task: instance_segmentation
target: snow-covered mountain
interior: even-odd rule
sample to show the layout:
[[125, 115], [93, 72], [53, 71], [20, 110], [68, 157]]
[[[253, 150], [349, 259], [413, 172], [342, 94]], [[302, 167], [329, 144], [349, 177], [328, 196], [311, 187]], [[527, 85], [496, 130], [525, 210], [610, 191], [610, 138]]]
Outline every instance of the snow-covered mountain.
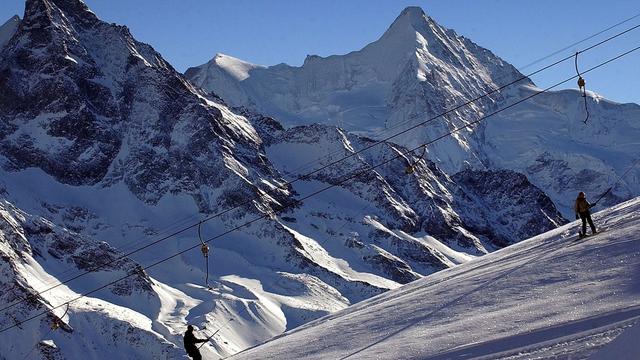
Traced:
[[[597, 213], [594, 218], [600, 229], [600, 234], [580, 240], [575, 235], [576, 223], [572, 223], [451, 269], [446, 270], [309, 323], [264, 344], [239, 354], [231, 359], [443, 359], [635, 359], [640, 353], [637, 338], [640, 315], [640, 274], [637, 270], [640, 264], [640, 197]], [[614, 339], [612, 346], [605, 346]]]
[[[221, 54], [204, 65], [188, 69], [185, 74], [195, 84], [218, 95], [231, 105], [244, 107], [277, 118], [288, 127], [312, 123], [330, 124], [375, 139], [384, 138], [433, 117], [523, 76], [515, 68], [487, 50], [439, 25], [419, 8], [411, 6], [402, 12], [381, 38], [358, 51], [328, 57], [308, 56], [301, 68], [282, 64], [268, 67], [255, 65]], [[581, 122], [585, 119], [583, 100], [578, 91], [566, 90], [545, 94], [502, 113], [472, 128], [465, 129], [428, 147], [428, 157], [447, 173], [452, 174], [470, 167], [476, 169], [508, 169], [523, 173], [537, 186], [544, 189], [566, 216], [571, 216], [571, 202], [579, 190], [595, 196], [605, 191], [640, 154], [636, 139], [640, 136], [640, 106], [633, 104], [617, 104], [591, 92], [586, 93], [591, 116], [586, 125]], [[423, 126], [391, 139], [398, 144], [414, 147], [530, 95], [539, 90], [526, 78], [515, 85], [459, 109]], [[640, 169], [635, 169], [602, 203], [613, 204], [640, 194]]]
[[[115, 351], [128, 359], [180, 357], [181, 335], [189, 322], [199, 327], [201, 337], [222, 326], [220, 333], [202, 349], [207, 357], [230, 355], [313, 320], [437, 271], [447, 269], [566, 222], [551, 200], [523, 175], [510, 170], [470, 169], [451, 176], [432, 160], [420, 160], [408, 176], [404, 171], [420, 154], [406, 155], [407, 148], [390, 142], [355, 155], [374, 140], [330, 125], [307, 124], [286, 129], [278, 120], [247, 109], [234, 108], [186, 80], [150, 46], [136, 41], [126, 27], [102, 22], [81, 0], [26, 0], [25, 13], [0, 51], [0, 196], [2, 200], [3, 283], [17, 290], [2, 295], [0, 307], [11, 306], [9, 315], [1, 318], [0, 329], [20, 325], [1, 333], [24, 342], [0, 342], [0, 358], [24, 357], [30, 350], [33, 358], [77, 358], [79, 353], [109, 359]], [[23, 319], [126, 275], [133, 277], [73, 303], [63, 320], [68, 331], [46, 333], [51, 319], [63, 315], [63, 309], [53, 310], [48, 317], [22, 324]], [[200, 243], [196, 226], [161, 241], [166, 236], [219, 212], [225, 213], [201, 224], [203, 239], [212, 239], [207, 283], [205, 261], [198, 248], [144, 270], [148, 266]], [[20, 299], [157, 240], [153, 246], [39, 296], [35, 302]], [[225, 67], [237, 80], [258, 69], [252, 65], [229, 62]], [[349, 154], [349, 159], [297, 180], [303, 174]], [[297, 201], [330, 184], [335, 186], [303, 201]]]
[[[126, 280], [105, 288], [88, 297], [64, 307], [51, 311], [47, 315], [30, 322], [19, 323], [17, 331], [21, 336], [3, 336], [0, 354], [3, 359], [26, 358], [68, 359], [85, 357], [104, 358], [107, 353], [114, 352], [127, 359], [151, 357], [156, 358], [177, 358], [183, 355], [181, 349], [167, 341], [147, 317], [159, 310], [161, 303], [159, 295], [154, 289], [157, 285], [137, 264], [121, 255], [105, 242], [98, 242], [58, 226], [43, 218], [25, 213], [3, 199], [0, 203], [0, 255], [2, 259], [0, 266], [0, 281], [3, 290], [0, 296], [3, 309], [0, 319], [3, 328], [74, 299], [81, 293], [92, 290], [106, 279], [131, 274]], [[59, 278], [67, 278], [72, 274], [93, 269], [96, 263], [111, 263], [70, 286], [62, 286], [42, 295], [36, 295], [38, 289], [47, 288], [57, 283]], [[5, 305], [9, 305], [26, 298], [27, 302], [4, 310]], [[61, 327], [55, 331], [50, 330], [55, 321]]]

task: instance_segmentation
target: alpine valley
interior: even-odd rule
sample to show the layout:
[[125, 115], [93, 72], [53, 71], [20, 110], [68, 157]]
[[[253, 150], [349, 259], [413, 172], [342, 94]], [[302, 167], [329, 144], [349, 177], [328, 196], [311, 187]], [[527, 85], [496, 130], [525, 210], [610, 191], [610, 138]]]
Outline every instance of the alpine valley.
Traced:
[[[538, 91], [528, 79], [427, 125], [379, 144], [378, 140], [522, 76], [514, 67], [467, 39], [439, 26], [418, 8], [406, 8], [379, 40], [349, 54], [324, 58], [309, 56], [302, 67], [254, 65], [223, 54], [181, 75], [150, 46], [136, 40], [126, 27], [101, 21], [81, 0], [27, 0], [23, 18], [13, 17], [0, 27], [0, 256], [0, 332], [0, 358], [65, 359], [165, 359], [186, 358], [181, 339], [188, 323], [196, 326], [200, 338], [219, 332], [200, 349], [206, 359], [229, 356], [348, 306], [566, 224], [576, 192], [584, 189], [593, 195], [604, 192], [640, 153], [640, 105], [615, 103], [588, 92], [591, 122], [582, 125], [583, 98], [573, 90], [546, 93], [432, 145], [408, 174], [404, 171], [420, 157], [409, 149]], [[640, 194], [640, 171], [631, 171], [600, 203], [609, 206]], [[209, 243], [208, 259], [200, 251], [201, 240]]]

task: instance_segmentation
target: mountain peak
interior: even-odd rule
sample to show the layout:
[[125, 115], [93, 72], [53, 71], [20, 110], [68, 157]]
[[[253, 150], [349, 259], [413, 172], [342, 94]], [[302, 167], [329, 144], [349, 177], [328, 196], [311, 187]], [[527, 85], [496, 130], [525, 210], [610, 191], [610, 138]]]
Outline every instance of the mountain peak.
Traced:
[[235, 80], [241, 81], [249, 77], [252, 70], [258, 68], [263, 68], [263, 66], [255, 64], [221, 53], [217, 53], [214, 58], [213, 61], [216, 65], [223, 69], [231, 75]]
[[428, 23], [430, 19], [420, 7], [414, 6], [406, 7], [394, 21], [387, 32], [407, 30], [416, 31], [420, 32], [428, 28]]
[[418, 22], [416, 23], [422, 22], [426, 19], [426, 15], [422, 8], [417, 6], [409, 6], [404, 9], [400, 14], [396, 20], [403, 18], [407, 18], [413, 22]]
[[63, 13], [65, 17], [69, 18], [70, 17], [84, 24], [90, 24], [99, 21], [97, 17], [82, 0], [26, 0], [24, 20], [28, 23], [35, 21], [39, 21], [44, 18], [42, 17], [51, 19], [54, 17], [57, 10]]
[[[373, 43], [382, 42], [381, 48], [385, 48], [392, 46], [398, 51], [404, 52], [412, 50], [416, 45], [416, 41], [420, 36], [427, 39], [434, 40], [438, 37], [433, 34], [441, 31], [438, 24], [428, 17], [420, 7], [412, 6], [404, 9], [398, 16], [385, 32], [379, 40]], [[400, 47], [403, 49], [398, 49], [395, 47]]]

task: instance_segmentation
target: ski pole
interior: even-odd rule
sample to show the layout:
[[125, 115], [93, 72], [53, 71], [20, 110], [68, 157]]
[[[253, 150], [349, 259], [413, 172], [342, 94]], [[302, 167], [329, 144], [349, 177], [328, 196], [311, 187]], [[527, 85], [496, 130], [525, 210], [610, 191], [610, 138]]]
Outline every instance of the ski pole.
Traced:
[[614, 184], [614, 185], [607, 190], [604, 194], [600, 196], [593, 206], [594, 206], [607, 194], [623, 180], [628, 173], [640, 163], [640, 158], [636, 158], [629, 167], [622, 175], [618, 177], [618, 179]]
[[613, 188], [614, 187], [610, 187], [593, 203], [592, 207], [595, 207], [600, 200], [610, 192]]
[[231, 318], [221, 326], [211, 335], [206, 339], [206, 341], [201, 344], [198, 348], [199, 350], [205, 344], [214, 336], [219, 332], [227, 325], [232, 321], [235, 319]]

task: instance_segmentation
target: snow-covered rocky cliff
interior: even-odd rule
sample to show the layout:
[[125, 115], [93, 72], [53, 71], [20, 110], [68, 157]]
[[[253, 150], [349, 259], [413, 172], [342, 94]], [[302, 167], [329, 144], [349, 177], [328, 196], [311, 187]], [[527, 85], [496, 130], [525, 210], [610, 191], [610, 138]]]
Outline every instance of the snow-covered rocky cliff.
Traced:
[[461, 359], [635, 359], [640, 352], [637, 339], [640, 316], [640, 273], [636, 270], [640, 264], [640, 197], [594, 214], [594, 218], [601, 230], [600, 234], [579, 240], [573, 231], [578, 223], [571, 223], [483, 257], [365, 301], [344, 310], [309, 323], [264, 344], [234, 356], [233, 360], [250, 359], [421, 359], [438, 360]]

